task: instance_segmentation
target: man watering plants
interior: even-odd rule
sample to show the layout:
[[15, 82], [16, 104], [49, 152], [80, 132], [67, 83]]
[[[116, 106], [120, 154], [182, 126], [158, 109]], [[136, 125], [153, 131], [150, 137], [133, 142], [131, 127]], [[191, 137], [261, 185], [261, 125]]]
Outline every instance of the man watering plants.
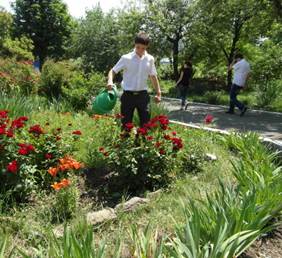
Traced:
[[122, 121], [123, 126], [132, 122], [135, 108], [137, 110], [140, 121], [140, 126], [143, 127], [150, 119], [150, 111], [149, 107], [150, 99], [148, 92], [147, 81], [149, 77], [156, 92], [155, 101], [160, 103], [161, 99], [161, 92], [154, 61], [154, 57], [147, 53], [147, 49], [150, 41], [149, 36], [142, 32], [135, 37], [135, 49], [131, 52], [122, 56], [115, 66], [110, 71], [108, 75], [108, 82], [107, 86], [109, 90], [112, 89], [114, 76], [121, 71], [123, 71], [123, 79], [122, 83], [123, 93], [121, 97], [121, 115], [123, 116]]

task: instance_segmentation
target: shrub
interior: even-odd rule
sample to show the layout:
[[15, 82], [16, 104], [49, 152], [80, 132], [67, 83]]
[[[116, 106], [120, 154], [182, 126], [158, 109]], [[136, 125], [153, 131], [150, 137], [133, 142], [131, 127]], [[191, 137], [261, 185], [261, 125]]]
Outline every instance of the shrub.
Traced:
[[91, 97], [91, 96], [96, 95], [105, 84], [103, 75], [98, 73], [94, 73], [88, 76], [88, 78], [80, 71], [76, 64], [71, 61], [67, 61], [55, 62], [52, 60], [47, 60], [43, 66], [41, 78], [40, 88], [40, 92], [44, 95], [50, 100], [54, 101], [63, 99], [68, 101], [72, 106], [76, 110], [81, 110], [87, 108], [87, 103]]
[[52, 100], [53, 98], [58, 99], [63, 96], [62, 95], [63, 91], [63, 86], [68, 84], [69, 76], [70, 78], [71, 71], [65, 62], [58, 62], [56, 63], [52, 60], [47, 60], [44, 64], [42, 68], [41, 78], [40, 85], [40, 93], [44, 94], [47, 97]]
[[1, 93], [9, 94], [13, 94], [18, 93], [26, 95], [33, 94], [37, 93], [38, 88], [39, 74], [34, 70], [32, 66], [32, 62], [26, 61], [18, 62], [12, 59], [0, 59], [0, 89]]
[[0, 189], [7, 199], [23, 200], [36, 190], [47, 189], [51, 189], [50, 185], [53, 183], [52, 187], [57, 190], [62, 185], [56, 185], [54, 182], [68, 177], [68, 172], [79, 169], [81, 165], [78, 162], [67, 156], [74, 151], [74, 147], [68, 143], [75, 140], [79, 137], [78, 131], [70, 132], [63, 134], [60, 129], [54, 130], [43, 129], [39, 124], [27, 126], [28, 117], [20, 117], [10, 121], [7, 111], [3, 110], [0, 113]]
[[115, 134], [110, 135], [109, 144], [99, 148], [100, 156], [104, 157], [104, 164], [111, 169], [114, 173], [111, 179], [111, 183], [116, 186], [125, 186], [132, 190], [140, 190], [145, 188], [152, 189], [165, 185], [173, 178], [174, 174], [173, 174], [178, 152], [182, 149], [183, 143], [181, 139], [176, 136], [176, 132], [171, 132], [169, 129], [169, 121], [166, 116], [157, 116], [142, 128], [137, 128], [131, 123], [125, 125], [125, 129], [121, 134], [119, 130], [116, 130]]
[[259, 107], [268, 107], [272, 105], [276, 100], [277, 98], [281, 97], [282, 84], [282, 80], [273, 80], [271, 81], [264, 81], [257, 85], [257, 93], [256, 95], [257, 99], [257, 103]]
[[224, 94], [224, 92], [222, 91], [209, 91], [204, 94], [204, 99], [206, 99], [207, 103], [212, 104], [219, 104], [221, 100], [221, 98]]

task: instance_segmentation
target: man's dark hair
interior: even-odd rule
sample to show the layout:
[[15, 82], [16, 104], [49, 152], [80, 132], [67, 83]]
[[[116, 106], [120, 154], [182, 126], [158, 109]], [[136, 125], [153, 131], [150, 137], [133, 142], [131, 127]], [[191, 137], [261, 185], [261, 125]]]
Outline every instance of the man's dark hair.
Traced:
[[242, 59], [244, 58], [243, 54], [239, 53], [236, 53], [234, 57], [235, 59], [239, 59], [237, 58]]
[[150, 39], [148, 35], [144, 32], [140, 32], [140, 34], [139, 32], [135, 38], [135, 44], [140, 44], [148, 46], [150, 42]]

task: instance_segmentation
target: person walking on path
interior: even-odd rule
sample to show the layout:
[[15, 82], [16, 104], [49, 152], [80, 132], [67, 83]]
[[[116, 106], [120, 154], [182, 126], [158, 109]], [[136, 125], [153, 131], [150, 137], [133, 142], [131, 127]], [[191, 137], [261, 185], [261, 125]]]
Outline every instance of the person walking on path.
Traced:
[[149, 36], [142, 32], [135, 37], [135, 49], [131, 52], [122, 56], [115, 66], [109, 71], [108, 78], [107, 88], [112, 90], [114, 76], [121, 71], [123, 71], [123, 80], [121, 84], [123, 89], [123, 93], [121, 97], [121, 111], [123, 127], [132, 122], [135, 109], [137, 109], [140, 121], [140, 127], [143, 127], [150, 119], [150, 110], [149, 106], [150, 102], [150, 97], [148, 93], [147, 81], [149, 76], [156, 92], [155, 101], [160, 103], [161, 99], [161, 91], [153, 56], [147, 53], [147, 49], [150, 41]]
[[183, 110], [185, 106], [185, 110], [187, 110], [188, 104], [186, 104], [186, 100], [188, 92], [189, 85], [190, 85], [193, 73], [192, 63], [190, 61], [186, 61], [181, 69], [179, 80], [177, 81], [176, 86], [179, 90], [181, 101], [181, 110]]
[[250, 67], [249, 63], [245, 60], [243, 55], [239, 53], [235, 55], [234, 60], [230, 65], [228, 69], [229, 71], [234, 70], [234, 75], [232, 84], [230, 92], [230, 105], [229, 110], [225, 113], [230, 114], [234, 114], [235, 105], [241, 112], [239, 116], [243, 116], [247, 110], [247, 107], [237, 99], [237, 96], [241, 90], [245, 88], [250, 72]]

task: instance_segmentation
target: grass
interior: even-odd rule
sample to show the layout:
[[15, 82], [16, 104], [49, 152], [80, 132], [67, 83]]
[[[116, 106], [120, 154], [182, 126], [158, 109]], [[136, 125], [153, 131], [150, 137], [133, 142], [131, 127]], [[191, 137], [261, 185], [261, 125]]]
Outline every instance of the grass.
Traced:
[[[133, 257], [200, 257], [215, 258], [232, 257], [241, 253], [262, 234], [266, 233], [274, 228], [273, 220], [281, 213], [282, 207], [276, 204], [282, 203], [281, 195], [282, 189], [281, 170], [278, 159], [262, 145], [255, 134], [224, 136], [220, 136], [207, 132], [198, 131], [172, 125], [184, 140], [185, 146], [183, 152], [192, 155], [196, 153], [214, 153], [219, 159], [214, 162], [204, 161], [203, 156], [199, 157], [200, 170], [192, 171], [190, 165], [178, 168], [180, 173], [175, 182], [159, 194], [149, 203], [130, 213], [119, 212], [116, 220], [94, 226], [87, 225], [83, 218], [87, 212], [102, 208], [104, 204], [86, 197], [77, 199], [78, 204], [72, 217], [67, 219], [62, 223], [54, 219], [53, 209], [56, 204], [55, 194], [47, 195], [43, 192], [37, 194], [31, 202], [0, 213], [0, 245], [0, 257], [7, 257], [11, 254], [15, 257], [77, 257], [120, 257], [127, 252]], [[77, 113], [69, 112], [66, 105], [58, 105], [58, 109], [48, 107], [39, 113], [35, 101], [30, 108], [22, 109], [23, 101], [13, 111], [15, 115], [22, 110], [32, 111], [31, 116], [33, 123], [49, 123], [52, 128], [68, 129], [70, 122], [72, 128], [82, 130], [81, 141], [76, 143], [77, 150], [73, 156], [91, 167], [96, 165], [96, 160], [89, 150], [102, 146], [107, 136], [111, 137], [111, 128], [115, 126], [112, 119], [94, 119], [85, 112]], [[78, 191], [82, 194], [87, 189], [82, 186], [84, 179], [77, 176]], [[57, 238], [53, 232], [55, 228], [60, 231], [64, 231], [63, 237]], [[162, 107], [152, 106], [154, 114], [163, 112]], [[124, 200], [131, 198], [130, 194], [123, 196]], [[184, 153], [181, 158], [186, 159]]]

